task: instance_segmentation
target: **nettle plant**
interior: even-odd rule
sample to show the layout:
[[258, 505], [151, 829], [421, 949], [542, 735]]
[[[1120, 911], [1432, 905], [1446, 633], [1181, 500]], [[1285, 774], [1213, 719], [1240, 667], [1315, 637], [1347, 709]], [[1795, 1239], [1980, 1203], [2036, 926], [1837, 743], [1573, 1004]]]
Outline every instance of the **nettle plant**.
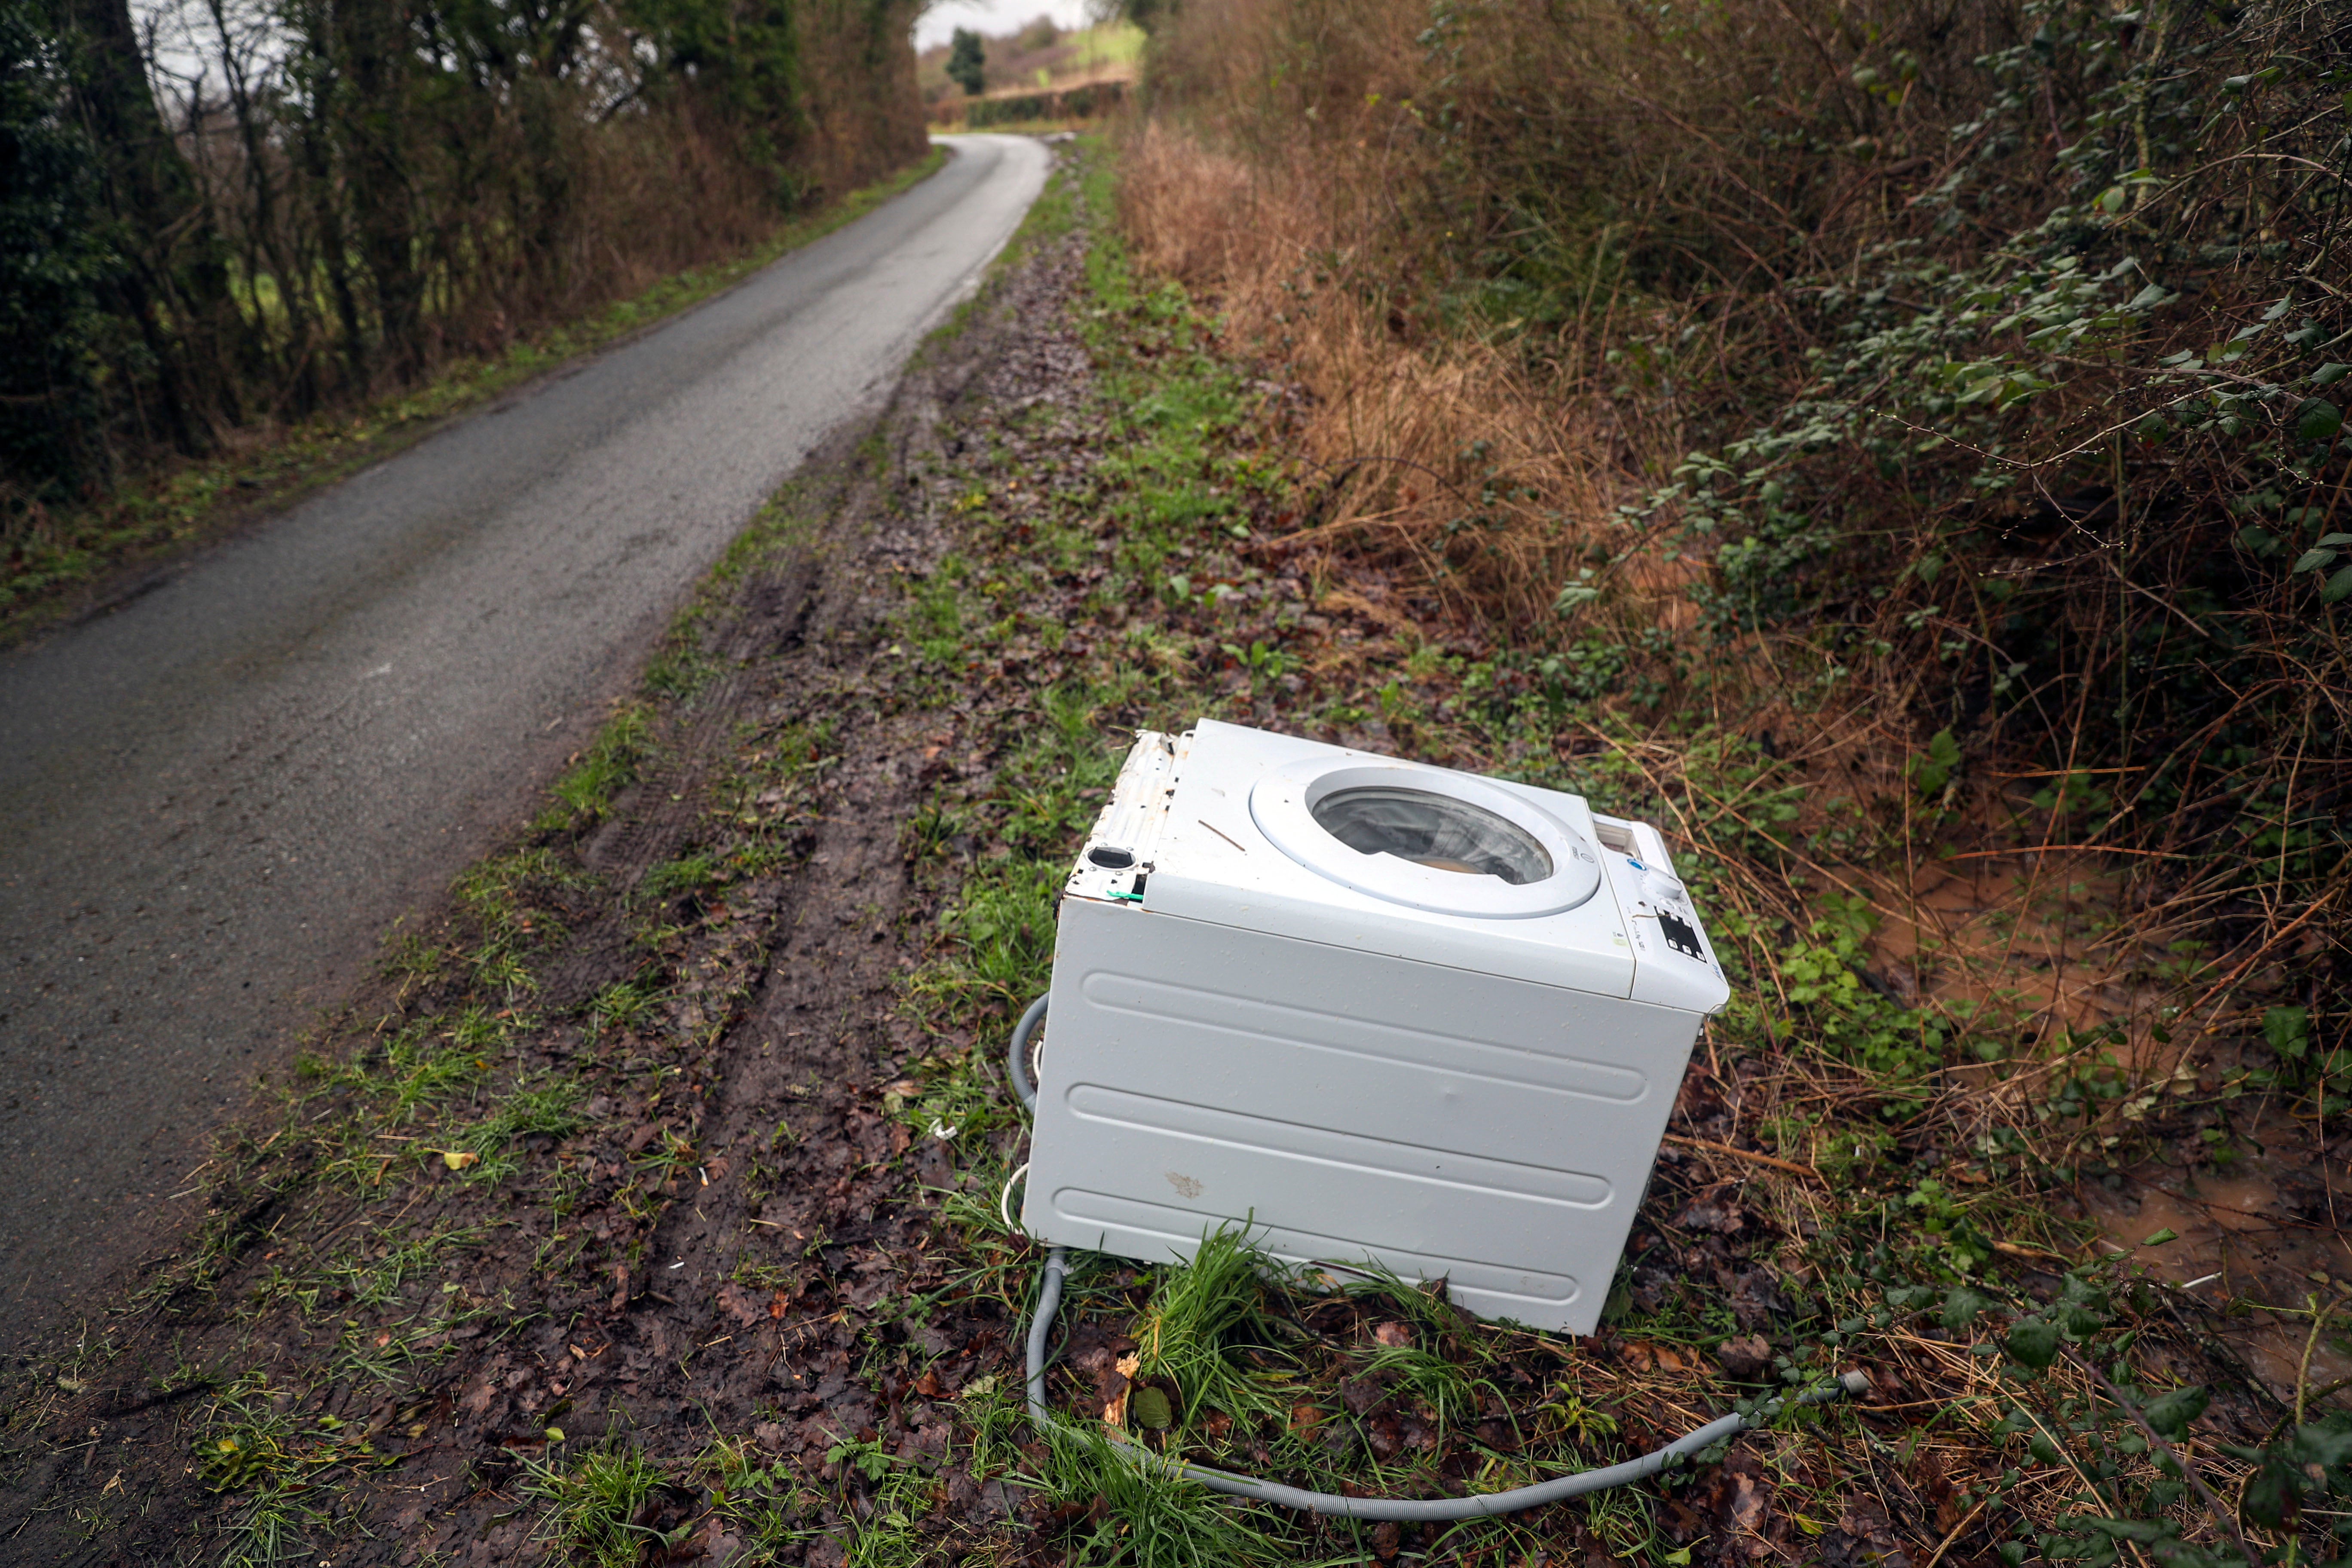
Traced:
[[[1983, 1496], [1961, 1499], [1961, 1507], [1980, 1511], [2002, 1561], [2015, 1565], [2033, 1557], [2099, 1567], [2122, 1561], [2168, 1568], [2264, 1568], [2351, 1562], [2352, 1418], [2336, 1414], [2308, 1422], [2304, 1394], [2260, 1443], [2237, 1443], [2213, 1435], [2209, 1390], [2196, 1384], [2164, 1386], [2142, 1369], [2144, 1346], [2165, 1314], [2155, 1287], [2103, 1265], [2072, 1273], [2044, 1300], [1999, 1303], [1972, 1287], [1902, 1286], [1886, 1291], [1887, 1321], [1914, 1315], [1954, 1336], [1975, 1334], [1971, 1352], [1991, 1375], [1998, 1416], [1991, 1429], [2013, 1462]], [[2009, 1321], [1998, 1336], [1980, 1331], [2004, 1313]]]

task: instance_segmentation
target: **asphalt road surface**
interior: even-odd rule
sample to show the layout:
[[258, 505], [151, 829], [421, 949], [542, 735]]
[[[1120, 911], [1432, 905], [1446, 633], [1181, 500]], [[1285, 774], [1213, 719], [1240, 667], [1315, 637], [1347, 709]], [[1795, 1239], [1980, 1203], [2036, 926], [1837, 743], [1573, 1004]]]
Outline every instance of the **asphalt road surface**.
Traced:
[[23, 1343], [163, 1249], [198, 1199], [184, 1193], [212, 1130], [247, 1100], [255, 1074], [289, 1060], [302, 1027], [365, 973], [387, 928], [516, 826], [635, 670], [688, 587], [826, 431], [884, 397], [916, 342], [976, 281], [1043, 186], [1050, 154], [1026, 138], [957, 137], [947, 166], [903, 195], [655, 331], [553, 375], [195, 560], [152, 593], [0, 661], [0, 1342]]

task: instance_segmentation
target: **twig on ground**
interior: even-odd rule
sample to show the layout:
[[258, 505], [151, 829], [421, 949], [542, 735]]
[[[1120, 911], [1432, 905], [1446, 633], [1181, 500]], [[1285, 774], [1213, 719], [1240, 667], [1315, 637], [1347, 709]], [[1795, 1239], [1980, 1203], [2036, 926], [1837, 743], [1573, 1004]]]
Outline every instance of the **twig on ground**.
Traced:
[[1758, 1152], [1740, 1149], [1726, 1144], [1669, 1133], [1663, 1135], [1664, 1142], [1681, 1146], [1719, 1153], [1755, 1163], [1827, 1184], [1827, 1179], [1815, 1168]]

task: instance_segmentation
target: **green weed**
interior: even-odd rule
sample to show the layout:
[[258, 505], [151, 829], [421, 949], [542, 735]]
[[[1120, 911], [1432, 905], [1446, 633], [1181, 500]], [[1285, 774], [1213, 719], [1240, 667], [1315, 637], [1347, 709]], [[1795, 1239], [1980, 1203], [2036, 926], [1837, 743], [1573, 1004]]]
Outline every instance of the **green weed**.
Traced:
[[721, 1438], [704, 1453], [697, 1468], [709, 1478], [708, 1503], [711, 1510], [730, 1521], [740, 1534], [745, 1549], [736, 1560], [748, 1567], [774, 1563], [784, 1549], [806, 1544], [823, 1533], [811, 1523], [821, 1500], [799, 1483], [794, 1467], [782, 1460], [772, 1462], [751, 1443]]
[[404, 1287], [431, 1271], [446, 1251], [478, 1243], [484, 1232], [471, 1226], [444, 1226], [396, 1244], [383, 1244], [378, 1256], [370, 1259], [364, 1254], [379, 1244], [366, 1241], [325, 1269], [328, 1279], [341, 1282], [355, 1308], [382, 1309], [395, 1304]]
[[1057, 1426], [1046, 1435], [1046, 1461], [1033, 1480], [1052, 1499], [1084, 1505], [1100, 1504], [1100, 1521], [1086, 1530], [1075, 1545], [1076, 1562], [1131, 1564], [1138, 1568], [1228, 1568], [1231, 1564], [1270, 1563], [1294, 1560], [1285, 1549], [1256, 1528], [1244, 1510], [1201, 1488], [1146, 1468], [1093, 1432]]
[[632, 704], [614, 713], [569, 770], [554, 784], [551, 791], [558, 803], [533, 826], [541, 833], [575, 830], [601, 820], [610, 812], [618, 792], [635, 780], [651, 751], [651, 712], [642, 705]]
[[975, 1152], [991, 1146], [993, 1133], [1017, 1121], [1010, 1104], [1010, 1091], [986, 1054], [969, 1050], [950, 1050], [925, 1058], [909, 1068], [912, 1094], [893, 1087], [884, 1097], [885, 1112], [900, 1118], [916, 1139], [938, 1138], [954, 1144], [961, 1151]]
[[875, 1444], [849, 1443], [828, 1449], [826, 1459], [859, 1475], [867, 1484], [869, 1510], [859, 1518], [847, 1545], [847, 1568], [914, 1568], [935, 1560], [940, 1544], [936, 1536], [919, 1528], [943, 1500], [945, 1489], [928, 1464], [898, 1459]]
[[443, 1134], [444, 1150], [472, 1153], [478, 1163], [464, 1167], [460, 1173], [467, 1181], [495, 1182], [511, 1175], [516, 1168], [515, 1143], [530, 1135], [561, 1140], [583, 1124], [579, 1086], [561, 1079], [551, 1079], [528, 1089], [517, 1088], [501, 1098], [486, 1118], [456, 1127]]
[[637, 1449], [615, 1436], [583, 1454], [567, 1468], [556, 1453], [539, 1459], [525, 1458], [521, 1494], [546, 1505], [534, 1539], [598, 1568], [639, 1568], [648, 1551], [669, 1544], [659, 1531], [640, 1522], [656, 1489], [666, 1484], [662, 1472]]
[[1013, 1013], [1045, 988], [1050, 976], [1055, 929], [1054, 900], [1066, 873], [1060, 866], [1041, 860], [999, 860], [967, 879], [957, 902], [940, 914], [940, 925], [953, 945], [950, 957], [926, 966], [909, 984], [913, 997], [935, 1004], [939, 1017], [950, 1021]]
[[269, 1568], [311, 1552], [310, 1534], [323, 1521], [303, 1496], [319, 1471], [346, 1457], [319, 1434], [301, 1432], [289, 1413], [288, 1397], [258, 1373], [248, 1373], [219, 1394], [203, 1420], [195, 1451], [197, 1475], [208, 1489], [220, 1494], [247, 1494], [226, 1521], [222, 1536], [221, 1568]]
[[709, 852], [698, 852], [649, 868], [641, 879], [635, 891], [637, 898], [650, 901], [657, 901], [708, 887], [722, 879], [721, 863]]
[[1181, 1422], [1191, 1426], [1213, 1409], [1236, 1418], [1273, 1416], [1288, 1410], [1285, 1386], [1265, 1373], [1238, 1364], [1234, 1352], [1244, 1342], [1262, 1347], [1271, 1342], [1261, 1275], [1276, 1266], [1251, 1247], [1244, 1232], [1228, 1228], [1204, 1234], [1190, 1264], [1160, 1268], [1150, 1309], [1137, 1333], [1141, 1377], [1172, 1379], [1182, 1395]]
[[653, 1016], [663, 996], [649, 980], [641, 979], [611, 983], [598, 991], [588, 1005], [589, 1015], [596, 1029], [640, 1030]]
[[664, 1185], [692, 1171], [701, 1157], [689, 1140], [677, 1131], [665, 1128], [656, 1141], [633, 1157], [633, 1164], [656, 1185]]

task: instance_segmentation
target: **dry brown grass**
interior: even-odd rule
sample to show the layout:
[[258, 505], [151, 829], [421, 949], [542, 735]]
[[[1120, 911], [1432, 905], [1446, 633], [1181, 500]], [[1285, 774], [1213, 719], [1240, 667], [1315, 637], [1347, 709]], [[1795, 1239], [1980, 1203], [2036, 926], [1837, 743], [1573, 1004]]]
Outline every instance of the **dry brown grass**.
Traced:
[[[1482, 8], [1477, 26], [1450, 36], [1443, 13], [1412, 4], [1204, 0], [1155, 44], [1153, 114], [1128, 145], [1120, 210], [1142, 262], [1216, 300], [1235, 342], [1302, 380], [1318, 400], [1305, 456], [1326, 471], [1330, 491], [1310, 522], [1320, 537], [1412, 568], [1463, 611], [1507, 626], [1541, 616], [1589, 553], [1603, 579], [1633, 591], [1626, 624], [1686, 623], [1690, 568], [1623, 536], [1615, 511], [1673, 467], [1690, 440], [1681, 398], [1630, 395], [1611, 359], [1630, 329], [1653, 334], [1688, 324], [1697, 359], [1737, 353], [1745, 321], [1627, 284], [1637, 256], [1655, 273], [1734, 288], [1827, 258], [1875, 230], [1885, 173], [1882, 142], [1927, 138], [1929, 120], [1914, 105], [1907, 126], [1878, 126], [1869, 100], [1837, 72], [1815, 27], [1790, 7], [1738, 6], [1673, 35], [1620, 7], [1520, 4]], [[1557, 318], [1540, 336], [1446, 297], [1478, 244], [1550, 229], [1576, 254], [1549, 285]], [[1953, 79], [2012, 21], [2006, 6], [1982, 7], [1964, 20], [1899, 0], [1841, 25], [1903, 39], [1935, 33], [1930, 62]], [[1757, 156], [1752, 133], [1823, 95], [1837, 100], [1870, 145], [1831, 163]]]
[[1157, 120], [1145, 123], [1126, 150], [1120, 212], [1145, 268], [1180, 280], [1220, 307], [1234, 343], [1265, 353], [1313, 392], [1301, 433], [1314, 503], [1286, 542], [1298, 550], [1347, 552], [1396, 563], [1444, 592], [1454, 607], [1505, 623], [1547, 613], [1557, 585], [1625, 494], [1620, 434], [1569, 375], [1472, 337], [1418, 337], [1406, 331], [1373, 286], [1363, 240], [1350, 236], [1346, 198], [1363, 171], [1301, 156], [1267, 166], [1213, 150], [1188, 132]]

